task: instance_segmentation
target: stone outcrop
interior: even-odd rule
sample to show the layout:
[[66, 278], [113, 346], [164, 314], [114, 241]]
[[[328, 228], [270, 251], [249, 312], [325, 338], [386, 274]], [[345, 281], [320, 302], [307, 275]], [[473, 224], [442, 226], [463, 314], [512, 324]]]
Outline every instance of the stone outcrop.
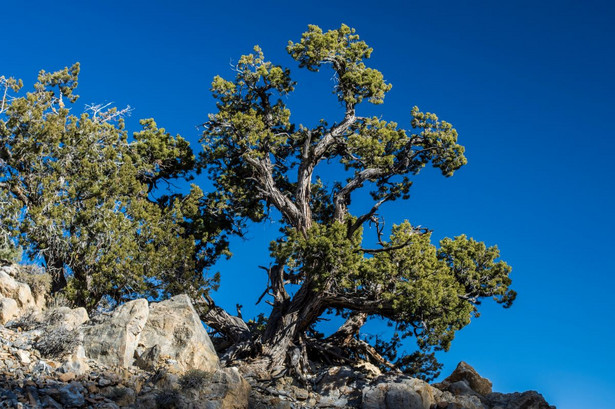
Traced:
[[143, 299], [137, 299], [122, 305], [115, 310], [112, 314], [101, 319], [96, 323], [83, 328], [84, 339], [83, 344], [86, 356], [107, 365], [114, 366], [128, 367], [132, 365], [138, 341], [148, 318], [149, 313], [148, 302]]
[[443, 390], [448, 390], [456, 394], [463, 393], [464, 389], [469, 387], [473, 391], [481, 395], [489, 395], [492, 391], [492, 383], [487, 379], [482, 377], [468, 364], [462, 361], [458, 365], [454, 371], [443, 381], [436, 386]]
[[17, 302], [11, 298], [0, 298], [0, 324], [4, 325], [8, 322], [18, 317], [20, 312]]
[[23, 313], [30, 308], [36, 308], [37, 304], [30, 288], [27, 284], [16, 281], [9, 273], [16, 267], [2, 267], [0, 270], [0, 299], [10, 299], [14, 300], [20, 312]]
[[188, 296], [182, 295], [157, 303], [150, 303], [142, 299], [127, 302], [109, 313], [96, 313], [90, 318], [84, 309], [63, 307], [44, 309], [31, 296], [28, 286], [0, 269], [0, 408], [173, 408], [240, 409], [347, 408], [378, 409], [402, 408], [415, 409], [554, 409], [535, 391], [506, 394], [492, 392], [491, 381], [480, 376], [468, 363], [461, 362], [452, 374], [440, 383], [431, 385], [421, 380], [398, 374], [383, 374], [376, 368], [369, 368], [364, 365], [316, 368], [317, 374], [306, 385], [289, 376], [262, 382], [251, 372], [232, 367], [221, 368], [213, 346]]
[[196, 368], [210, 372], [214, 372], [219, 367], [218, 358], [212, 343], [201, 322], [188, 296], [184, 295], [178, 295], [168, 300], [150, 305], [148, 318], [139, 338], [136, 364], [144, 369], [154, 369], [160, 367], [166, 367], [169, 371], [182, 373], [190, 369]]

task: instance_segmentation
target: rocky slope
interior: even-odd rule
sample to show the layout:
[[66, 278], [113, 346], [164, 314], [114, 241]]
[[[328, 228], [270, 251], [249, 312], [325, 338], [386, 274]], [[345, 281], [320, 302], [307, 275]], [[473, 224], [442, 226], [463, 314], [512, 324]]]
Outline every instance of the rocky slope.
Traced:
[[505, 394], [491, 392], [491, 383], [463, 361], [445, 381], [432, 385], [410, 377], [380, 374], [376, 368], [324, 367], [308, 386], [286, 377], [267, 381], [260, 380], [247, 371], [233, 367], [222, 368], [209, 338], [187, 296], [180, 295], [158, 303], [150, 303], [142, 299], [123, 304], [111, 312], [93, 314], [90, 318], [84, 309], [47, 305], [45, 295], [15, 278], [24, 276], [18, 266], [0, 267], [0, 408], [250, 408], [359, 408], [370, 409], [393, 408], [426, 409], [553, 409], [537, 392]]

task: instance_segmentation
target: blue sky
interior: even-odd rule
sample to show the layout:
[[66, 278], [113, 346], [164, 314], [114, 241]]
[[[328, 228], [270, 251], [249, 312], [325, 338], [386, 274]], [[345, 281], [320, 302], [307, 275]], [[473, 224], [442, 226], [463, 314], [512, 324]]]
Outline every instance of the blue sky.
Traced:
[[[470, 163], [448, 180], [429, 170], [416, 178], [411, 200], [384, 209], [387, 222], [409, 221], [432, 228], [436, 238], [464, 233], [488, 244], [499, 244], [503, 258], [513, 266], [513, 284], [520, 296], [509, 311], [486, 302], [481, 317], [459, 333], [450, 351], [440, 355], [446, 375], [463, 359], [493, 381], [495, 390], [507, 392], [536, 389], [559, 408], [612, 407], [615, 380], [612, 375], [615, 302], [611, 293], [615, 285], [615, 268], [612, 261], [615, 227], [613, 182], [615, 66], [615, 6], [605, 1], [417, 2], [413, 1], [351, 2], [204, 2], [172, 1], [124, 2], [114, 1], [52, 1], [4, 2], [0, 19], [3, 35], [0, 62], [0, 75], [17, 76], [31, 85], [39, 69], [55, 70], [78, 61], [83, 65], [79, 89], [80, 103], [110, 103], [135, 107], [128, 125], [134, 129], [138, 118], [154, 117], [159, 125], [196, 143], [199, 135], [196, 128], [215, 107], [208, 90], [213, 75], [231, 76], [230, 64], [259, 43], [268, 59], [291, 68], [301, 83], [288, 102], [297, 121], [312, 125], [321, 117], [335, 120], [341, 110], [329, 90], [331, 73], [301, 73], [283, 50], [288, 40], [297, 40], [310, 23], [329, 29], [350, 24], [375, 49], [371, 62], [393, 86], [383, 105], [365, 110], [408, 127], [410, 109], [414, 104], [456, 125]], [[266, 278], [256, 265], [267, 264], [267, 241], [275, 235], [276, 224], [264, 224], [252, 227], [249, 241], [235, 243], [233, 260], [219, 264], [223, 285], [214, 298], [231, 310], [238, 301], [244, 305], [244, 316], [260, 311], [254, 305]]]

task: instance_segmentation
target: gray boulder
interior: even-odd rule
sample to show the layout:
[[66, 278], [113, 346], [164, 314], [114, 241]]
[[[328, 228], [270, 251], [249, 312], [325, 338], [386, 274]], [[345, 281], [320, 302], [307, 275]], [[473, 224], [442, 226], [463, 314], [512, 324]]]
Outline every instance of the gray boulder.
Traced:
[[32, 293], [30, 288], [27, 284], [16, 281], [12, 276], [7, 273], [7, 270], [13, 267], [5, 267], [0, 270], [0, 296], [12, 299], [16, 301], [19, 308], [23, 311], [28, 308], [38, 308], [36, 301]]
[[19, 309], [17, 303], [14, 299], [10, 298], [0, 298], [0, 324], [3, 325], [15, 318], [19, 315]]
[[[492, 391], [492, 383], [487, 379], [480, 376], [472, 366], [462, 361], [458, 365], [451, 375], [439, 384], [433, 385], [442, 390], [449, 390], [455, 394], [468, 393], [464, 385], [458, 384], [459, 381], [465, 381], [471, 390], [483, 396], [490, 394]], [[453, 387], [454, 391], [449, 389]]]
[[129, 367], [133, 363], [135, 351], [149, 315], [148, 301], [144, 299], [138, 299], [126, 303], [118, 307], [111, 315], [99, 320], [96, 324], [82, 327], [83, 331], [83, 346], [87, 357], [98, 361], [103, 364], [111, 366]]
[[167, 300], [150, 305], [149, 316], [141, 334], [136, 355], [137, 356], [136, 365], [144, 369], [152, 369], [162, 367], [172, 372], [181, 373], [191, 369], [198, 369], [210, 372], [216, 371], [219, 366], [219, 360], [212, 343], [199, 317], [187, 295], [179, 295]]
[[420, 395], [415, 391], [399, 383], [382, 383], [375, 386], [364, 388], [363, 393], [362, 409], [367, 409], [402, 408], [413, 409], [429, 409], [430, 405], [425, 405]]
[[555, 409], [555, 407], [548, 404], [545, 400], [542, 395], [535, 391], [527, 391], [522, 393], [512, 393], [508, 394], [498, 393], [492, 393], [487, 396], [486, 399], [490, 407], [494, 409]]

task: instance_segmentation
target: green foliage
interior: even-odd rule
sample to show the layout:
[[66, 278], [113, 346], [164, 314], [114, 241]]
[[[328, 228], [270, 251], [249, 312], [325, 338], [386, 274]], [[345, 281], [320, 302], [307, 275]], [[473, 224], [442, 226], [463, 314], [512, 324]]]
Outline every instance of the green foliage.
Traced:
[[[384, 357], [394, 364], [396, 368], [400, 370], [405, 374], [428, 382], [432, 381], [439, 376], [441, 368], [444, 366], [436, 360], [434, 352], [426, 352], [422, 350], [415, 351], [411, 354], [401, 355], [399, 351], [403, 346], [403, 339], [397, 331], [390, 340], [384, 340], [376, 336], [373, 343], [376, 350]], [[387, 368], [380, 368], [384, 370]]]
[[338, 79], [338, 84], [334, 88], [333, 92], [337, 94], [340, 101], [349, 104], [357, 104], [362, 102], [364, 98], [368, 98], [369, 102], [379, 104], [383, 102], [385, 95], [393, 86], [385, 83], [382, 73], [374, 69], [366, 67], [362, 60], [369, 59], [373, 50], [363, 41], [359, 41], [359, 36], [355, 34], [355, 30], [345, 25], [336, 30], [331, 30], [325, 33], [318, 26], [310, 25], [299, 43], [289, 42], [287, 50], [292, 57], [300, 63], [300, 67], [304, 67], [312, 71], [318, 71], [323, 64], [331, 64], [336, 72]]
[[336, 222], [329, 226], [318, 224], [313, 225], [306, 235], [301, 234], [297, 229], [290, 229], [282, 241], [271, 243], [271, 253], [276, 260], [284, 260], [290, 271], [313, 277], [322, 285], [329, 280], [335, 280], [339, 285], [344, 288], [361, 284], [356, 273], [364, 259], [360, 252], [361, 234], [356, 234], [350, 238], [347, 237], [347, 226], [342, 223]]
[[129, 137], [116, 108], [104, 112], [94, 109], [76, 116], [68, 105], [78, 98], [74, 95], [80, 65], [76, 65], [54, 73], [41, 72], [33, 91], [7, 100], [0, 122], [0, 211], [2, 234], [13, 242], [17, 240], [31, 259], [41, 258], [54, 279], [54, 292], [64, 288], [67, 295], [78, 304], [91, 308], [105, 294], [119, 301], [139, 295], [157, 297], [163, 294], [206, 289], [209, 284], [202, 276], [202, 270], [226, 249], [224, 241], [210, 245], [221, 230], [202, 223], [197, 227], [204, 199], [202, 191], [194, 185], [188, 194], [176, 194], [156, 200], [151, 195], [158, 182], [186, 176], [195, 167], [195, 158], [187, 141], [179, 136], [172, 136], [150, 119], [141, 121], [142, 129]]

